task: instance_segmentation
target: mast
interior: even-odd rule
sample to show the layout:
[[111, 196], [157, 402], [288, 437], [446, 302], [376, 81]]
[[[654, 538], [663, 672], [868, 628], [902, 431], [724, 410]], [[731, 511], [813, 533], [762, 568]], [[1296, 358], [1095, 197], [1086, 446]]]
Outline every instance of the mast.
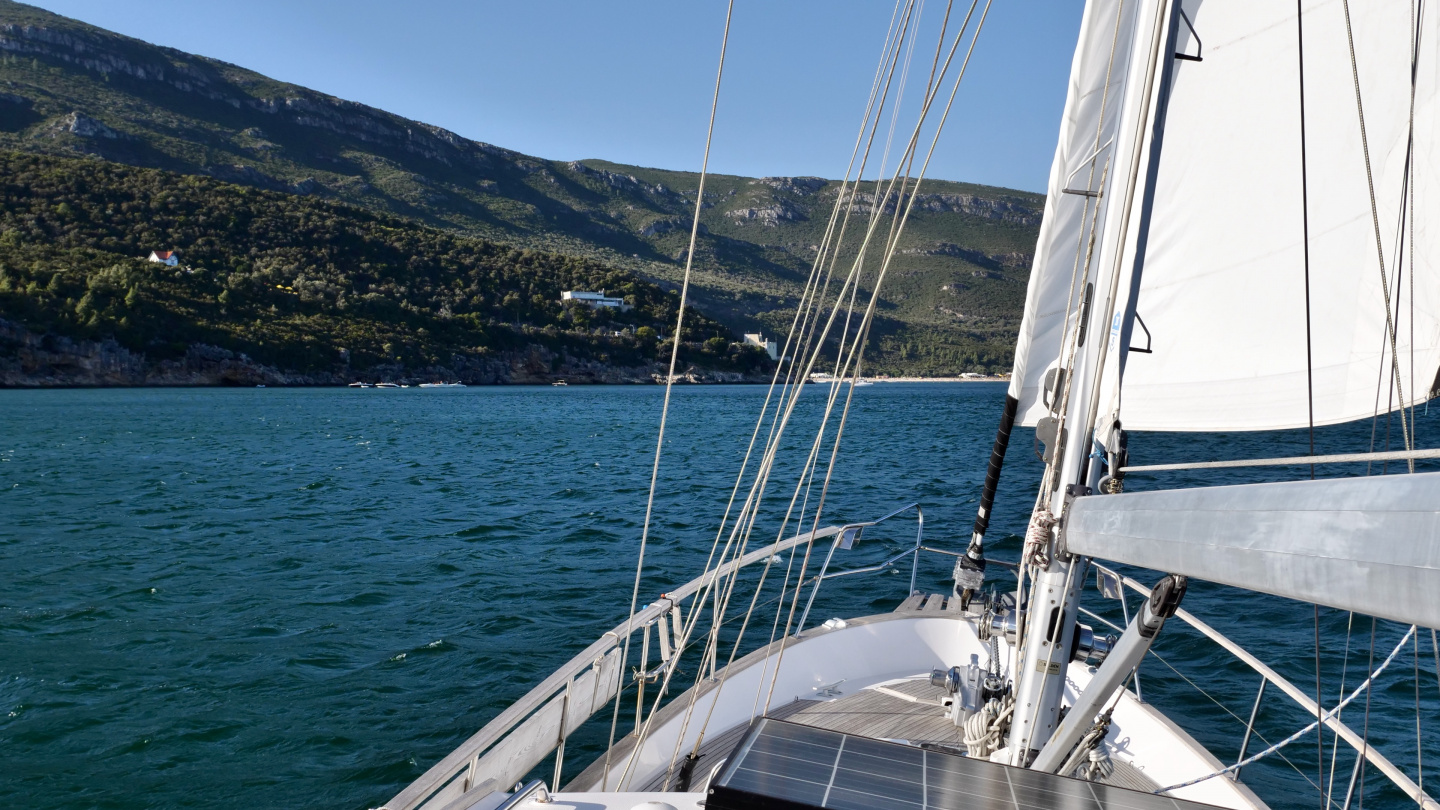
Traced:
[[[1059, 459], [1050, 492], [1042, 493], [1037, 519], [1045, 512], [1062, 521], [1070, 500], [1089, 493], [1096, 483], [1105, 447], [1097, 438], [1098, 409], [1107, 356], [1113, 352], [1124, 355], [1132, 321], [1143, 250], [1136, 252], [1130, 283], [1122, 289], [1123, 263], [1130, 240], [1131, 220], [1142, 175], [1147, 211], [1153, 192], [1166, 99], [1172, 73], [1180, 9], [1178, 1], [1156, 0], [1137, 26], [1135, 46], [1149, 51], [1141, 73], [1131, 76], [1139, 85], [1127, 100], [1120, 124], [1130, 140], [1128, 153], [1113, 168], [1124, 172], [1123, 196], [1109, 204], [1098, 270], [1081, 294], [1073, 378], [1056, 386], [1069, 385], [1071, 393], [1055, 435], [1052, 451]], [[1072, 556], [1056, 548], [1054, 521], [1032, 521], [1031, 534], [1042, 533], [1047, 547], [1034, 580], [1024, 622], [1022, 654], [1015, 676], [1015, 707], [1008, 745], [1011, 764], [1026, 766], [1055, 731], [1074, 636], [1079, 602], [1090, 559]], [[1141, 212], [1137, 247], [1143, 248], [1143, 230], [1149, 223], [1145, 212]], [[1154, 121], [1147, 138], [1146, 127], [1153, 117]], [[1148, 146], [1149, 168], [1143, 165]], [[1111, 425], [1102, 426], [1108, 437]]]

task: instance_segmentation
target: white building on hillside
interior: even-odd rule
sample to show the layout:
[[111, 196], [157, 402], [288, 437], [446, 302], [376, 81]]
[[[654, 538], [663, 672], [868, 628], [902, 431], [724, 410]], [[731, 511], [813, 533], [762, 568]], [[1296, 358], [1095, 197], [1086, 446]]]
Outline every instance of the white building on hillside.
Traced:
[[778, 360], [778, 347], [775, 341], [766, 341], [763, 337], [763, 333], [746, 333], [743, 338], [747, 344], [756, 346], [765, 350], [772, 360]]
[[569, 302], [581, 303], [594, 308], [615, 308], [625, 312], [632, 308], [620, 298], [610, 297], [602, 290], [600, 293], [584, 291], [563, 291], [561, 298], [562, 303]]
[[148, 257], [148, 261], [156, 263], [161, 263], [172, 267], [178, 265], [178, 257], [175, 251], [152, 251]]

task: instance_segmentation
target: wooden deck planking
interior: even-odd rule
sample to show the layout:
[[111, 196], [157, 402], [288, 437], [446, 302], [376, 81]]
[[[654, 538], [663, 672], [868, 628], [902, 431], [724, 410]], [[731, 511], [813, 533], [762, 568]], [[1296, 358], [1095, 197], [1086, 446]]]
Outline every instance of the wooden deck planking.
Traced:
[[917, 593], [908, 597], [897, 607], [895, 612], [904, 612], [918, 610], [925, 598], [925, 594]]

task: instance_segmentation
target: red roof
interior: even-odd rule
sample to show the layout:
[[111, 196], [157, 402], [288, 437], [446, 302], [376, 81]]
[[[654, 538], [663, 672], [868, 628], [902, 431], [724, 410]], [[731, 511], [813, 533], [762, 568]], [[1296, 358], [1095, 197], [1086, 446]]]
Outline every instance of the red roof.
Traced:
[[173, 251], [153, 251], [154, 255], [158, 258], [163, 259], [168, 259], [173, 255]]

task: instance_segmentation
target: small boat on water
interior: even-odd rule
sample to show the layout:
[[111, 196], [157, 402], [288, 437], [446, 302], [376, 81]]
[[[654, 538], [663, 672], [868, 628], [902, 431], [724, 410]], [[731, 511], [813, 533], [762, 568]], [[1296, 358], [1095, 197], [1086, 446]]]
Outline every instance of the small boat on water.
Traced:
[[370, 388], [374, 387], [371, 383], [357, 382], [350, 383], [347, 387], [354, 388]]
[[423, 383], [419, 384], [418, 388], [466, 388], [465, 384], [458, 382], [435, 382], [433, 383]]
[[384, 382], [375, 384], [374, 388], [393, 389], [397, 389], [401, 387], [401, 386], [395, 383], [387, 382]]
[[555, 381], [550, 385], [554, 386], [568, 386], [568, 384], [564, 379]]

